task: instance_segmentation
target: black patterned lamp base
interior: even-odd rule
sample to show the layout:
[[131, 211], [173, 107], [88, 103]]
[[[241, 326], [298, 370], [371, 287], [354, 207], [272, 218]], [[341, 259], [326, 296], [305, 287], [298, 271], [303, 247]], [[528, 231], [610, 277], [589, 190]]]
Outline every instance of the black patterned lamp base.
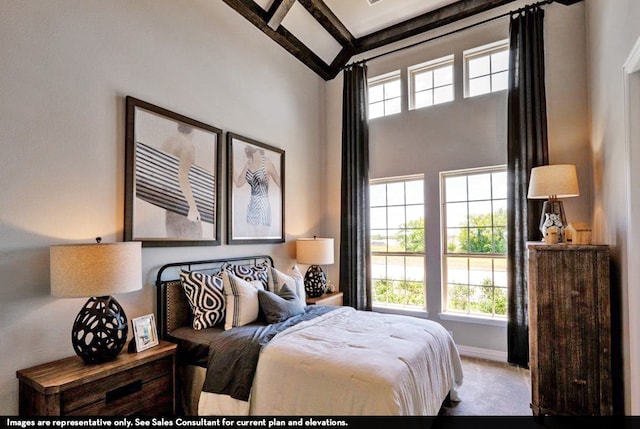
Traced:
[[118, 302], [111, 296], [104, 296], [100, 297], [93, 297], [88, 300], [78, 314], [73, 325], [72, 334], [72, 342], [74, 350], [86, 363], [95, 364], [109, 361], [115, 359], [126, 343], [128, 332], [128, 322], [124, 311]]
[[317, 265], [313, 265], [308, 268], [304, 278], [305, 291], [307, 296], [312, 298], [322, 296], [326, 291], [327, 285], [327, 281], [326, 276], [322, 269]]

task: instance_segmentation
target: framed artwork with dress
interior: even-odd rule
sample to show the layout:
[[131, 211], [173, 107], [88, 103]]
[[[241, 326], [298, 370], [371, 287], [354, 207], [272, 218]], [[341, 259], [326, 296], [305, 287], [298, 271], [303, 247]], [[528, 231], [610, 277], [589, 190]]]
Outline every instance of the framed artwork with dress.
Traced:
[[228, 181], [227, 204], [227, 240], [229, 244], [284, 243], [284, 176], [285, 152], [280, 149], [241, 135], [227, 132]]
[[125, 211], [125, 241], [141, 241], [143, 246], [172, 246], [221, 245], [219, 214], [220, 200], [220, 184], [222, 133], [220, 129], [129, 96], [126, 100]]

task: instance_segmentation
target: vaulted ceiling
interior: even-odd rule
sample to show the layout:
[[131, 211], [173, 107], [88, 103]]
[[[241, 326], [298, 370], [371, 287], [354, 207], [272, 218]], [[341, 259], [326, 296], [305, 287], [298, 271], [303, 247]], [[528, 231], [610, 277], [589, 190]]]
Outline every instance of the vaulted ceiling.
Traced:
[[[333, 79], [353, 56], [436, 28], [517, 0], [238, 0], [222, 0], [228, 5], [315, 72], [326, 80]], [[572, 4], [582, 0], [554, 0], [559, 3]]]

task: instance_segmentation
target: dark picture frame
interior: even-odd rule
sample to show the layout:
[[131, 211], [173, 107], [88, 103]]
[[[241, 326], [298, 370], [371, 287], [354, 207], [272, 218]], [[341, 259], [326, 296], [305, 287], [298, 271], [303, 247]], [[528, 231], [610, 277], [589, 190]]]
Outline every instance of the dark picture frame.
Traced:
[[223, 138], [221, 129], [187, 117], [127, 95], [126, 100], [125, 217], [124, 241], [141, 241], [143, 247], [202, 246], [216, 246], [221, 244], [220, 200]]
[[227, 243], [232, 244], [284, 243], [284, 215], [285, 151], [275, 147], [235, 133], [227, 132]]

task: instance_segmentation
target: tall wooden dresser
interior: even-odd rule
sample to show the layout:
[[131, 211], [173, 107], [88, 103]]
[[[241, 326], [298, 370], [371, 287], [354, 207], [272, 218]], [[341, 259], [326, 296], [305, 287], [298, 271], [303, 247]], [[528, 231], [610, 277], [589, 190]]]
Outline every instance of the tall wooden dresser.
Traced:
[[528, 243], [528, 276], [530, 367], [532, 394], [531, 407], [534, 415], [613, 415], [611, 364], [611, 334], [609, 260], [609, 247], [605, 245], [577, 245]]

